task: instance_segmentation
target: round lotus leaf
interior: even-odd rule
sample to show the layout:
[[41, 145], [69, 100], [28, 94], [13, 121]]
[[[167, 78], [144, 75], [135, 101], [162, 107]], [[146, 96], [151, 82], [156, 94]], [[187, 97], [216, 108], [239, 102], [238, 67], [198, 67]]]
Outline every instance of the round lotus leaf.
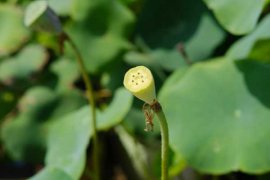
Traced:
[[167, 116], [170, 133], [170, 143], [173, 149], [184, 157], [189, 165], [202, 172], [220, 174], [238, 170], [249, 173], [262, 173], [270, 170], [270, 144], [268, 143], [270, 136], [270, 78], [270, 67], [249, 60], [235, 61], [223, 58], [194, 65], [183, 73], [181, 72], [172, 76], [162, 89], [160, 96], [161, 103]]
[[261, 12], [262, 12], [265, 1], [263, 0], [202, 0], [207, 4], [208, 8], [212, 10], [220, 24], [227, 30], [231, 33], [239, 35], [248, 33], [254, 29], [260, 16]]

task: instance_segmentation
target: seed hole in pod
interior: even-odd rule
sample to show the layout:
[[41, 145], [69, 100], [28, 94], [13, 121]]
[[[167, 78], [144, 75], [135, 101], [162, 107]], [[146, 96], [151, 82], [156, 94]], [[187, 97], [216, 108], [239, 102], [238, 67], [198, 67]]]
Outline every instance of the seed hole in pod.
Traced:
[[142, 82], [143, 83], [144, 83], [143, 79]]
[[138, 85], [138, 83], [135, 84]]
[[131, 81], [134, 82], [134, 80]]
[[143, 76], [140, 77], [143, 78]]
[[132, 75], [132, 77], [135, 77], [135, 75]]
[[140, 75], [139, 71], [137, 74]]

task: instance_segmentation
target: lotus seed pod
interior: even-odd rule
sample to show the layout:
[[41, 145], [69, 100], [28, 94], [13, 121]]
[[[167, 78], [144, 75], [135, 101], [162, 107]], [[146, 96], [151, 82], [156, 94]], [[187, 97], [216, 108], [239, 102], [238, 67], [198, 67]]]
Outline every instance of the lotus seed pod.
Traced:
[[48, 33], [59, 34], [62, 32], [62, 26], [60, 21], [58, 17], [54, 11], [48, 6], [48, 2], [45, 0], [36, 0], [29, 4], [27, 8], [25, 13], [24, 24], [28, 27], [35, 29], [33, 30], [48, 32]]
[[144, 66], [138, 66], [134, 68], [132, 68], [126, 72], [124, 79], [124, 84], [125, 88], [129, 90], [133, 95], [140, 99], [149, 104], [152, 104], [155, 99], [156, 99], [155, 86], [154, 80], [152, 74], [150, 70]]

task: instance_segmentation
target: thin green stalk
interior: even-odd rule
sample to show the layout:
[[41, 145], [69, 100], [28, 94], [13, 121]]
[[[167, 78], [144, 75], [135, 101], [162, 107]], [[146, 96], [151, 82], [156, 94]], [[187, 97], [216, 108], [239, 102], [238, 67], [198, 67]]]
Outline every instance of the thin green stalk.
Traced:
[[161, 180], [168, 180], [168, 161], [169, 143], [169, 132], [166, 118], [161, 106], [159, 102], [156, 102], [152, 107], [154, 111], [158, 117], [160, 125], [161, 133], [161, 139], [162, 137], [161, 144]]
[[92, 83], [89, 77], [88, 76], [87, 71], [84, 64], [82, 57], [77, 47], [73, 41], [66, 32], [63, 35], [65, 39], [70, 44], [76, 55], [78, 64], [79, 64], [80, 69], [87, 91], [86, 91], [89, 103], [91, 105], [90, 107], [90, 111], [92, 115], [93, 136], [93, 146], [94, 144], [93, 151], [93, 161], [94, 167], [95, 179], [98, 180], [100, 179], [99, 174], [100, 176], [99, 169], [99, 154], [98, 139], [96, 123], [96, 107], [95, 103], [94, 94]]

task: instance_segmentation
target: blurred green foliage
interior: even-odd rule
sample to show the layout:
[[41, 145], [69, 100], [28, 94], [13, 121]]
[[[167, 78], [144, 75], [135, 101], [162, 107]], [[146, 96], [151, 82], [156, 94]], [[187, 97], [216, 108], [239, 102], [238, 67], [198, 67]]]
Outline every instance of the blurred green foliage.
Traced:
[[[65, 30], [74, 41], [82, 55], [89, 75], [94, 84], [95, 98], [98, 107], [97, 124], [100, 136], [102, 179], [111, 179], [124, 175], [128, 179], [158, 179], [160, 172], [160, 144], [159, 129], [156, 120], [153, 134], [143, 131], [145, 123], [142, 111], [142, 102], [136, 100], [122, 87], [123, 75], [128, 68], [137, 65], [146, 65], [153, 71], [160, 100], [166, 114], [170, 131], [170, 177], [189, 179], [202, 177], [227, 179], [231, 178], [248, 179], [250, 173], [254, 174], [254, 179], [269, 179], [269, 175], [259, 176], [270, 171], [269, 139], [270, 135], [270, 71], [269, 67], [270, 57], [270, 31], [269, 0], [49, 0], [50, 7], [59, 15]], [[92, 175], [92, 131], [89, 108], [85, 94], [85, 88], [72, 50], [68, 45], [64, 45], [64, 54], [60, 49], [59, 37], [45, 33], [32, 32], [23, 25], [23, 12], [30, 0], [0, 0], [0, 131], [1, 138], [0, 153], [0, 178], [30, 178], [35, 180], [48, 179], [56, 180], [89, 179]], [[1, 165], [12, 164], [11, 173], [18, 162], [25, 166], [34, 165], [33, 171], [25, 176], [15, 172], [4, 176]]]

